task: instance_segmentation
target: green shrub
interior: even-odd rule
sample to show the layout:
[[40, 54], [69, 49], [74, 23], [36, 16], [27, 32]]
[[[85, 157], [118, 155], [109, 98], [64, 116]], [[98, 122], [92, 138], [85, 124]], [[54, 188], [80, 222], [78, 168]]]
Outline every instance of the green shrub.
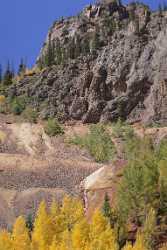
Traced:
[[23, 111], [25, 108], [25, 104], [21, 98], [15, 98], [11, 103], [11, 109], [12, 113], [16, 115], [20, 115]]
[[71, 143], [78, 145], [87, 149], [97, 162], [103, 162], [108, 161], [113, 158], [115, 152], [115, 148], [113, 143], [111, 139], [111, 137], [109, 133], [104, 125], [96, 124], [98, 125], [92, 125], [90, 128], [90, 132], [85, 136], [84, 137], [76, 136], [75, 137], [71, 139]]
[[127, 124], [119, 119], [112, 127], [112, 129], [114, 137], [125, 139], [133, 137], [134, 133], [133, 127]]
[[28, 122], [32, 123], [36, 123], [37, 122], [38, 114], [36, 110], [30, 107], [27, 107], [23, 112], [23, 116]]
[[50, 137], [58, 135], [60, 135], [64, 134], [64, 130], [57, 120], [55, 119], [48, 119], [48, 120], [46, 124], [44, 129], [46, 134], [50, 136]]
[[[166, 192], [167, 188], [167, 167], [166, 169], [167, 161], [166, 152], [167, 148], [167, 144], [166, 140], [162, 141], [160, 145], [154, 145], [149, 137], [146, 137], [142, 139], [136, 138], [134, 137], [129, 144], [127, 150], [126, 156], [128, 160], [127, 165], [123, 172], [123, 176], [119, 185], [117, 192], [117, 209], [119, 217], [122, 221], [128, 222], [132, 221], [138, 226], [143, 225], [147, 215], [152, 207], [156, 214], [158, 219], [167, 214], [167, 196]], [[161, 222], [163, 226], [163, 221], [161, 221]]]
[[117, 205], [119, 213], [120, 218], [127, 222], [130, 218], [136, 225], [140, 226], [144, 221], [146, 215], [151, 207], [155, 209], [159, 206], [160, 202], [158, 191], [159, 181], [159, 172], [157, 163], [156, 158], [153, 151], [145, 153], [145, 148], [143, 148], [143, 152], [139, 151], [135, 159], [130, 159], [123, 173], [123, 176], [121, 180], [120, 187], [118, 188], [117, 199]]

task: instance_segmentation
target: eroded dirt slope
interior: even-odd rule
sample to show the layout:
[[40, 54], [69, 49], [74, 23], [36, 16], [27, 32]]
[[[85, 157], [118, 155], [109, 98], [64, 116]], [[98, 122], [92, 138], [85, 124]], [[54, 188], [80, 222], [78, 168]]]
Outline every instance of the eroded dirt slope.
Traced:
[[45, 199], [48, 203], [55, 199], [60, 200], [65, 193], [75, 194], [79, 195], [79, 185], [85, 178], [102, 166], [103, 165], [95, 163], [88, 153], [75, 146], [70, 145], [65, 142], [68, 138], [74, 134], [83, 134], [87, 132], [88, 128], [82, 125], [70, 126], [65, 126], [65, 135], [55, 138], [51, 138], [46, 135], [43, 128], [43, 124], [16, 123], [10, 122], [3, 115], [0, 120], [0, 197], [1, 201], [0, 208], [0, 226], [11, 226], [16, 216], [20, 214], [27, 216], [35, 212], [41, 200]]

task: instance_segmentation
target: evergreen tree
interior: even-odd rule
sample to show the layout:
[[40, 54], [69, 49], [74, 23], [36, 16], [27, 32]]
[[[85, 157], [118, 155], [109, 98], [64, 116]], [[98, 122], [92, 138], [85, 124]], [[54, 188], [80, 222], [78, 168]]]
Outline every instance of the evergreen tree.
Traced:
[[33, 230], [33, 226], [34, 228], [33, 223], [33, 218], [31, 214], [29, 214], [26, 221], [26, 227], [28, 228], [29, 232], [32, 232]]
[[75, 59], [75, 56], [76, 46], [74, 38], [71, 38], [71, 40], [69, 44], [69, 58], [71, 59]]
[[79, 36], [76, 36], [75, 43], [75, 50], [74, 55], [75, 53], [74, 57], [76, 58], [80, 56], [81, 52], [81, 42]]
[[21, 58], [18, 71], [18, 75], [21, 75], [25, 73], [26, 69], [26, 64], [24, 62], [23, 58]]
[[13, 83], [12, 79], [13, 81], [14, 73], [11, 68], [10, 62], [8, 62], [6, 69], [4, 73], [3, 80], [3, 84], [6, 86], [8, 86], [12, 84]]
[[143, 147], [143, 152], [139, 158], [139, 151], [138, 154], [138, 158], [131, 161], [126, 168], [124, 172], [123, 176], [118, 193], [118, 199], [119, 217], [123, 219], [124, 218], [126, 222], [128, 218], [131, 218], [134, 223], [135, 221], [137, 225], [140, 226], [147, 213], [149, 208], [152, 207], [156, 209], [159, 203], [157, 193], [159, 182], [159, 175], [158, 168], [155, 156], [151, 150], [148, 155], [144, 151], [145, 149]]
[[156, 226], [156, 216], [155, 211], [151, 208], [148, 213], [146, 217], [145, 224], [144, 222], [143, 234], [143, 238], [145, 245], [148, 250], [150, 250], [154, 249], [155, 245], [154, 239]]
[[159, 14], [160, 18], [162, 16], [163, 8], [161, 3], [160, 2], [158, 8]]
[[100, 41], [99, 36], [97, 30], [96, 30], [93, 35], [93, 37], [91, 41], [90, 42], [90, 52], [93, 54], [95, 54], [99, 48], [100, 46]]
[[51, 39], [51, 36], [49, 36], [47, 48], [45, 58], [45, 65], [49, 67], [53, 65], [54, 65], [55, 61], [55, 47], [54, 43]]
[[110, 205], [110, 200], [107, 193], [106, 193], [104, 198], [104, 202], [102, 207], [102, 211], [103, 215], [107, 218], [112, 228], [113, 228], [117, 220], [117, 219], [113, 211], [112, 210], [111, 206]]
[[108, 218], [111, 218], [111, 210], [110, 201], [107, 193], [106, 192], [103, 205], [102, 210], [104, 216]]
[[81, 51], [84, 55], [88, 55], [86, 54], [90, 53], [90, 45], [88, 39], [84, 39], [81, 44]]
[[62, 63], [63, 59], [62, 49], [61, 46], [60, 41], [61, 40], [57, 39], [55, 45], [55, 52], [56, 64], [60, 65]]

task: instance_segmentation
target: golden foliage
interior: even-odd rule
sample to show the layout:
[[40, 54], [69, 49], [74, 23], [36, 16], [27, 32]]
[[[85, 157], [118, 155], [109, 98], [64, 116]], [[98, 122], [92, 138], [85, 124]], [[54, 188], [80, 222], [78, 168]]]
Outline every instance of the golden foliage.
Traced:
[[6, 101], [6, 97], [4, 95], [0, 95], [0, 105], [4, 105]]
[[12, 240], [13, 248], [15, 250], [30, 250], [30, 239], [28, 231], [24, 218], [20, 216], [21, 217], [18, 217], [14, 225], [12, 236]]
[[12, 243], [11, 234], [5, 231], [1, 231], [0, 234], [0, 250], [11, 250], [12, 248]]
[[[88, 222], [84, 214], [83, 204], [77, 199], [66, 196], [63, 201], [62, 206], [60, 206], [54, 201], [48, 210], [44, 201], [40, 205], [34, 223], [34, 230], [30, 233], [27, 228], [23, 217], [18, 217], [14, 225], [12, 232], [2, 231], [0, 233], [0, 250], [118, 250], [117, 237], [114, 229], [112, 229], [107, 219], [102, 214], [100, 210], [95, 211], [91, 222]], [[136, 241], [133, 246], [129, 243], [126, 244], [122, 250], [148, 250], [145, 246], [144, 238], [142, 233], [138, 233]], [[165, 250], [165, 247], [160, 250]]]

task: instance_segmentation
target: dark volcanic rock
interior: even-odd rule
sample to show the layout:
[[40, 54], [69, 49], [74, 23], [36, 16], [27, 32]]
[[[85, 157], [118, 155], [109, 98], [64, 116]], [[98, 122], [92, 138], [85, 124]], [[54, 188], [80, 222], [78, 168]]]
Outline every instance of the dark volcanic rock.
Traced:
[[94, 6], [88, 6], [79, 16], [66, 19], [55, 23], [50, 31], [45, 44], [38, 59], [38, 62], [46, 52], [49, 36], [53, 42], [59, 39], [60, 43], [66, 51], [70, 50], [70, 39], [80, 41], [80, 45], [83, 46], [82, 42], [89, 38], [89, 44], [95, 31], [99, 34], [100, 44], [95, 53], [92, 52], [91, 46], [86, 54], [81, 53], [74, 59], [68, 59], [61, 65], [55, 65], [31, 76], [27, 76], [9, 89], [9, 95], [25, 95], [30, 97], [30, 103], [38, 108], [42, 117], [53, 116], [57, 116], [63, 119], [79, 119], [85, 122], [111, 121], [120, 117], [133, 121], [140, 120], [144, 122], [152, 122], [157, 120], [161, 122], [167, 122], [167, 16], [167, 12], [160, 13], [152, 12], [145, 6], [141, 4], [132, 4], [125, 7], [111, 1], [102, 1]]

